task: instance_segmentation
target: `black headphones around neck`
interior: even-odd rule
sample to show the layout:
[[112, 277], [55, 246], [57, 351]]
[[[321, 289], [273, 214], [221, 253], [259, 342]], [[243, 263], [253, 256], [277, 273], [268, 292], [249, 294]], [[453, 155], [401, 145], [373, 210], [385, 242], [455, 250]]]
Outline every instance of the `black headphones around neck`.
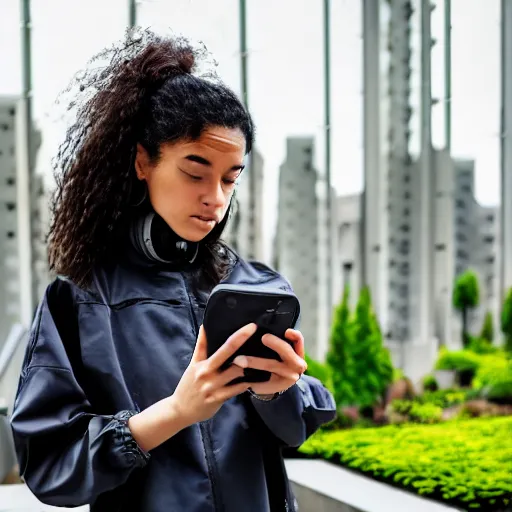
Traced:
[[163, 219], [153, 211], [140, 216], [133, 221], [130, 232], [131, 241], [138, 252], [152, 262], [178, 265], [182, 264], [193, 263], [197, 257], [199, 250], [199, 242], [193, 242], [187, 241], [177, 235]]

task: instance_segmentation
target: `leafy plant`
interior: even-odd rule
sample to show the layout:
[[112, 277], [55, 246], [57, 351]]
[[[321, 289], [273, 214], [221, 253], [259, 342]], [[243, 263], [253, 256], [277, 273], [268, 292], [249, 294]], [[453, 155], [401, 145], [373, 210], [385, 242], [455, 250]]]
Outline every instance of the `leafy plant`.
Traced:
[[439, 390], [425, 393], [415, 398], [416, 402], [424, 404], [429, 403], [437, 406], [443, 409], [456, 405], [462, 404], [463, 403], [470, 398], [470, 392], [466, 390], [452, 389], [448, 389], [444, 390]]
[[362, 288], [354, 315], [350, 317], [349, 303], [349, 291], [346, 287], [341, 304], [335, 310], [327, 358], [327, 363], [331, 370], [333, 391], [338, 407], [346, 405], [373, 406], [379, 398], [383, 396], [393, 377], [393, 368], [390, 355], [387, 349], [383, 346], [382, 335], [371, 304], [371, 297], [368, 288]]
[[437, 391], [439, 387], [436, 379], [434, 376], [429, 374], [424, 377], [422, 381], [423, 386], [423, 390], [428, 391]]
[[495, 346], [485, 339], [481, 337], [472, 337], [469, 344], [468, 349], [475, 353], [480, 354], [489, 354], [496, 353], [499, 349]]
[[452, 300], [454, 308], [461, 312], [462, 318], [462, 332], [461, 336], [463, 345], [465, 347], [469, 344], [468, 321], [468, 316], [469, 310], [479, 305], [479, 288], [478, 279], [474, 271], [469, 270], [457, 277], [454, 287]]
[[481, 339], [486, 341], [491, 344], [494, 340], [494, 322], [492, 312], [487, 311], [485, 315], [483, 324], [480, 336]]
[[391, 405], [392, 410], [399, 414], [407, 417], [408, 421], [415, 423], [419, 423], [430, 424], [440, 422], [442, 415], [442, 408], [432, 403], [420, 403], [415, 400], [394, 400]]
[[505, 349], [512, 355], [512, 287], [508, 291], [502, 307], [501, 324], [501, 328], [503, 333], [505, 337]]
[[479, 510], [490, 512], [507, 509], [512, 503], [512, 417], [483, 418], [430, 425], [409, 425], [327, 432], [319, 432], [311, 437], [300, 449], [301, 454], [311, 457], [321, 457], [330, 461], [361, 472], [366, 475], [426, 497], [440, 501], [464, 510]]
[[305, 373], [321, 381], [324, 386], [332, 392], [332, 383], [331, 374], [329, 366], [316, 360], [312, 358], [307, 354], [305, 356], [305, 360], [307, 364], [307, 369]]
[[405, 378], [405, 375], [402, 369], [400, 368], [393, 368], [392, 381], [392, 382], [396, 382], [401, 380]]
[[335, 309], [334, 316], [329, 343], [329, 350], [327, 356], [327, 366], [329, 369], [334, 397], [338, 407], [355, 403], [355, 396], [352, 383], [355, 378], [354, 369], [350, 352], [352, 341], [350, 336], [349, 315], [350, 317], [349, 300], [349, 288], [345, 287], [341, 304]]
[[476, 371], [480, 364], [481, 360], [479, 355], [469, 350], [450, 351], [443, 347], [439, 352], [439, 355], [435, 367], [438, 370], [454, 370], [460, 372], [469, 370]]

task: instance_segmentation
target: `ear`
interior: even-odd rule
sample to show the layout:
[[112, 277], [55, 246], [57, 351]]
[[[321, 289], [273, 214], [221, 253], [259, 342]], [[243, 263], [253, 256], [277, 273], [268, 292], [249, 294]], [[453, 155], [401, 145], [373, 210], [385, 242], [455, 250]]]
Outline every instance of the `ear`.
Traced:
[[145, 148], [141, 144], [137, 143], [136, 155], [135, 162], [135, 168], [136, 174], [138, 179], [142, 181], [147, 179], [147, 175], [149, 168], [149, 156]]

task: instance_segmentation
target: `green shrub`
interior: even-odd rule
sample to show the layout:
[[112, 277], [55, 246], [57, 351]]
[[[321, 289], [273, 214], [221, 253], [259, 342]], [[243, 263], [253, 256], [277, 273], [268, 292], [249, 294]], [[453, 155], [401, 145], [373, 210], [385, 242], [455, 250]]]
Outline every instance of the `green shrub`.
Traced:
[[428, 391], [437, 391], [439, 387], [436, 378], [432, 375], [427, 375], [422, 379], [423, 390]]
[[506, 509], [512, 502], [512, 417], [499, 418], [486, 418], [444, 423], [437, 425], [410, 425], [328, 432], [319, 432], [313, 436], [300, 448], [300, 452], [311, 457], [321, 457], [395, 486], [403, 488], [423, 496], [441, 501], [465, 510], [477, 509], [491, 512]]
[[466, 347], [469, 342], [470, 336], [468, 330], [468, 326], [469, 310], [479, 305], [480, 298], [479, 289], [479, 284], [477, 276], [475, 272], [471, 270], [467, 270], [462, 274], [458, 276], [455, 282], [453, 290], [452, 300], [454, 308], [460, 311], [462, 316], [462, 331], [461, 335], [463, 346]]
[[512, 355], [512, 287], [508, 291], [502, 307], [501, 324], [501, 328], [505, 338], [505, 349]]
[[445, 390], [442, 390], [427, 392], [415, 398], [418, 403], [426, 404], [429, 403], [434, 405], [443, 409], [464, 403], [468, 398], [468, 391], [464, 390], [456, 390], [449, 389]]
[[488, 341], [482, 337], [472, 337], [468, 347], [469, 350], [477, 354], [491, 354], [496, 353], [500, 350], [495, 346], [494, 346]]
[[494, 341], [494, 322], [492, 312], [488, 311], [487, 310], [484, 320], [480, 336], [480, 339], [486, 341], [490, 344]]
[[335, 401], [338, 407], [346, 405], [353, 405], [356, 400], [353, 385], [354, 380], [357, 378], [351, 355], [351, 342], [349, 320], [350, 315], [349, 302], [349, 288], [345, 287], [342, 301], [337, 307], [334, 312], [329, 343], [329, 350], [327, 354], [327, 365], [331, 375], [331, 379]]
[[420, 403], [414, 400], [394, 400], [391, 405], [392, 410], [399, 414], [407, 417], [408, 421], [415, 423], [419, 423], [430, 424], [439, 422], [442, 417], [442, 408], [432, 403]]
[[319, 380], [332, 392], [332, 382], [331, 377], [330, 370], [328, 366], [310, 357], [306, 353], [305, 359], [307, 366], [306, 374], [315, 378]]
[[334, 320], [331, 330], [327, 363], [330, 367], [334, 396], [338, 407], [347, 406], [373, 406], [385, 393], [393, 377], [393, 368], [389, 352], [383, 345], [382, 335], [372, 307], [370, 293], [367, 287], [362, 289], [354, 314], [350, 317], [349, 304], [349, 291], [346, 287], [341, 304], [334, 311]]
[[501, 381], [506, 380], [512, 375], [512, 361], [508, 360], [504, 355], [497, 354], [493, 355], [482, 356], [480, 364], [473, 381], [473, 387], [476, 389], [481, 389]]
[[405, 375], [402, 369], [398, 368], [393, 368], [392, 381], [392, 382], [396, 382], [401, 380], [405, 378]]
[[478, 368], [481, 362], [480, 356], [468, 350], [451, 351], [444, 348], [440, 350], [438, 359], [435, 366], [435, 369], [440, 370], [454, 370], [459, 372], [466, 371], [476, 371]]
[[490, 401], [498, 402], [503, 403], [512, 403], [512, 376], [509, 377], [500, 381], [496, 382], [490, 386], [486, 392], [486, 398]]

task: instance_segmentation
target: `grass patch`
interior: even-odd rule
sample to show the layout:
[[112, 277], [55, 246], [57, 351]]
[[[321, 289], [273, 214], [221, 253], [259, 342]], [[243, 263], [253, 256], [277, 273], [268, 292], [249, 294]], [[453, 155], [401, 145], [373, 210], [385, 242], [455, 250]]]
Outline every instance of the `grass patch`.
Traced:
[[499, 418], [484, 418], [457, 421], [436, 425], [395, 425], [378, 428], [360, 429], [327, 432], [319, 431], [300, 448], [300, 452], [310, 457], [320, 457], [348, 468], [359, 471], [366, 475], [413, 492], [466, 510], [499, 511], [508, 510], [512, 505], [512, 417]]

